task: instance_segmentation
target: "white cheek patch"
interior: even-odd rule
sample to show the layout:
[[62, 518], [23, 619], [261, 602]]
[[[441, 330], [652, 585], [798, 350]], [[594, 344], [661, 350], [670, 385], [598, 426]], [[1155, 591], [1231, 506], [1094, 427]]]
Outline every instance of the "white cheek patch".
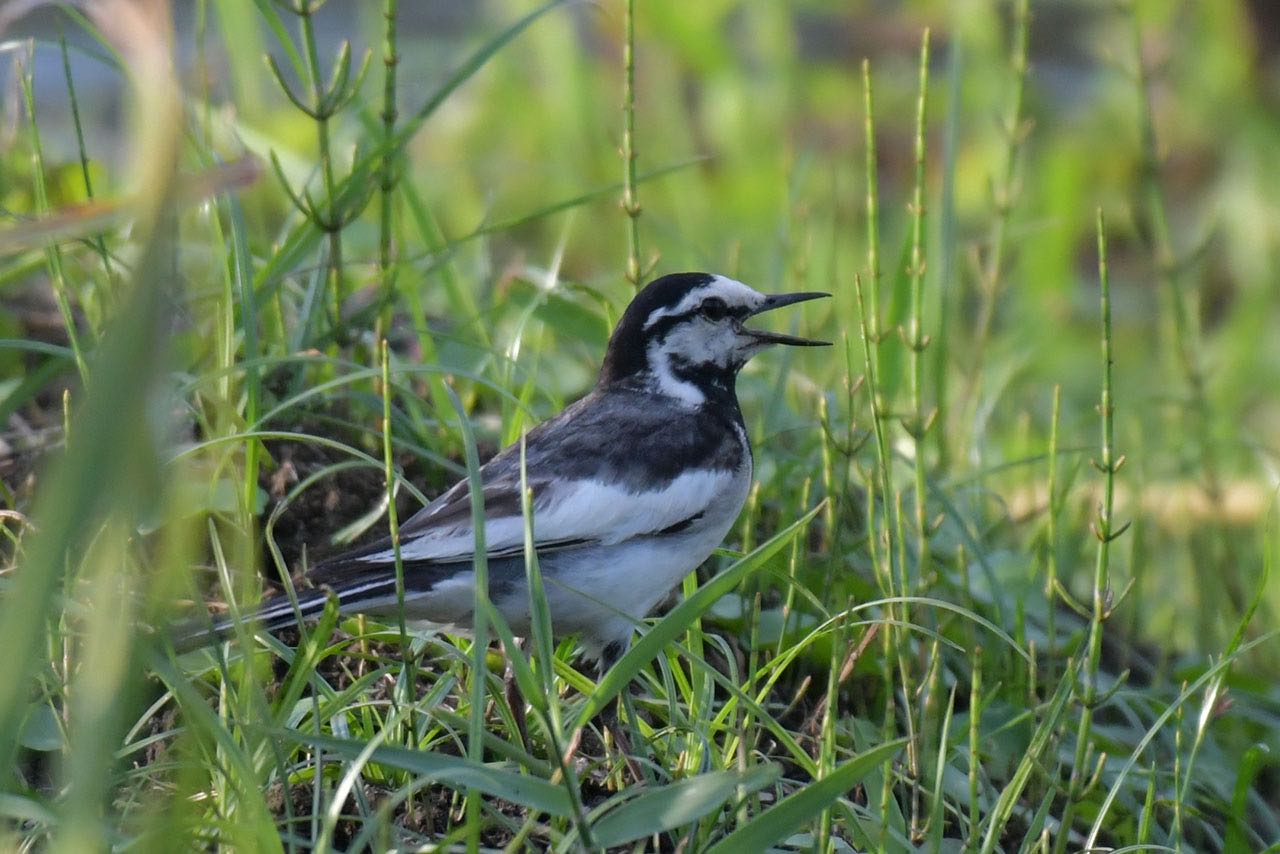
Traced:
[[683, 363], [689, 365], [711, 365], [723, 370], [729, 370], [737, 354], [741, 352], [742, 344], [737, 334], [726, 324], [715, 324], [695, 318], [675, 328], [662, 341], [651, 344], [647, 352], [648, 362], [657, 380], [659, 392], [694, 407], [705, 403], [705, 396], [696, 384], [677, 376], [673, 363]]
[[723, 368], [728, 366], [730, 354], [736, 347], [736, 337], [729, 326], [723, 323], [716, 324], [700, 319], [694, 319], [682, 324], [671, 332], [661, 343], [661, 352], [666, 355], [677, 357], [686, 363], [696, 365], [715, 365]]
[[657, 381], [658, 391], [667, 396], [676, 399], [692, 408], [696, 408], [705, 402], [705, 396], [694, 383], [679, 378], [674, 374], [668, 353], [655, 346], [650, 348], [648, 362]]
[[734, 362], [734, 356], [751, 343], [751, 338], [741, 335], [727, 322], [714, 323], [698, 318], [681, 324], [670, 332], [661, 342], [650, 346], [650, 355], [657, 353], [676, 358], [690, 365], [712, 365], [724, 369], [731, 367]]

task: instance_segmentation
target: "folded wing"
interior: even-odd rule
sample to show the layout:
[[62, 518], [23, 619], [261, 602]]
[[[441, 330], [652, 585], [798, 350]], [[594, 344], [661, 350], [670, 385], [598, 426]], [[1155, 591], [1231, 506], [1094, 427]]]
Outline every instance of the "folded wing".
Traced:
[[[749, 453], [732, 419], [709, 418], [638, 392], [613, 390], [606, 394], [596, 390], [526, 435], [524, 477], [533, 493], [533, 532], [538, 552], [597, 544], [611, 545], [639, 537], [678, 530], [706, 512], [715, 498], [740, 477], [742, 466], [750, 466]], [[465, 479], [430, 503], [400, 527], [401, 559], [422, 576], [455, 572], [472, 562], [477, 540], [473, 526], [469, 483]], [[525, 523], [521, 508], [521, 447], [519, 442], [504, 449], [480, 469], [484, 509], [484, 550], [491, 558], [518, 555], [523, 551]], [[327, 559], [308, 574], [318, 584], [337, 584], [394, 564], [390, 539]]]
[[[688, 471], [643, 491], [594, 479], [532, 483], [534, 546], [540, 552], [593, 544], [610, 545], [645, 536], [676, 531], [701, 515], [733, 477], [725, 470], [704, 469]], [[471, 496], [465, 480], [435, 500], [401, 526], [401, 560], [414, 565], [470, 563], [477, 542], [472, 522]], [[522, 513], [518, 482], [500, 481], [483, 486], [485, 511], [484, 548], [489, 559], [516, 555], [523, 551], [525, 519]], [[388, 539], [329, 559], [308, 573], [313, 583], [331, 583], [394, 562], [394, 552]]]

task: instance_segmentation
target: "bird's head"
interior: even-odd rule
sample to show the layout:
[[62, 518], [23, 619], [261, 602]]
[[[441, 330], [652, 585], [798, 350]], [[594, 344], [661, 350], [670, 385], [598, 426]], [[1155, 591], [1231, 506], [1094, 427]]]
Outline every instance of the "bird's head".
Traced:
[[653, 389], [698, 406], [714, 391], [732, 392], [735, 375], [751, 357], [769, 345], [825, 346], [829, 343], [747, 328], [744, 324], [751, 316], [794, 303], [830, 295], [823, 293], [762, 294], [734, 279], [707, 273], [675, 273], [653, 280], [633, 298], [612, 334], [601, 373], [602, 384], [638, 379], [649, 383]]

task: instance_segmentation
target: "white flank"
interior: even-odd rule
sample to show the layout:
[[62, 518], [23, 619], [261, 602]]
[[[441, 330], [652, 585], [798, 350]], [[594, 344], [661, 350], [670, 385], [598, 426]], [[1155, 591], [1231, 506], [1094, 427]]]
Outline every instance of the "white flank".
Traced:
[[[603, 545], [617, 544], [641, 535], [657, 533], [720, 504], [725, 493], [735, 493], [744, 473], [705, 469], [683, 473], [658, 490], [633, 492], [621, 486], [593, 480], [570, 481], [550, 486], [535, 497], [534, 530], [538, 542], [580, 540]], [[402, 543], [401, 554], [403, 560], [464, 560], [474, 552], [474, 534], [470, 525], [463, 523], [421, 532]], [[492, 552], [518, 548], [523, 541], [524, 519], [518, 515], [486, 519], [485, 547]], [[394, 559], [391, 550], [362, 557], [364, 562], [381, 563]]]

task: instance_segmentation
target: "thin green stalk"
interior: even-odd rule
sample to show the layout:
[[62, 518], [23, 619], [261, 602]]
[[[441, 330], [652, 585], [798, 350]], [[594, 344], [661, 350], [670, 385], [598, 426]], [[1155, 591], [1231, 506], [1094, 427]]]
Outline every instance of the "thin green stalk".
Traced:
[[[1136, 835], [1135, 844], [1142, 845], [1148, 843], [1151, 838], [1151, 829], [1155, 808], [1155, 797], [1158, 778], [1157, 766], [1154, 762], [1149, 773], [1144, 802], [1138, 817], [1138, 830]], [[1227, 847], [1223, 850], [1232, 850]]]
[[[522, 516], [524, 523], [523, 552], [530, 607], [530, 631], [529, 644], [538, 667], [537, 692], [530, 692], [524, 699], [532, 700], [535, 713], [541, 720], [546, 730], [549, 758], [559, 776], [570, 799], [579, 835], [587, 849], [595, 848], [578, 784], [579, 779], [567, 761], [568, 756], [564, 740], [564, 722], [560, 700], [555, 686], [554, 641], [550, 612], [538, 559], [534, 526], [534, 492], [527, 478], [526, 430], [520, 436], [520, 479]], [[509, 651], [511, 655], [521, 655], [519, 648]]]
[[331, 147], [330, 119], [332, 115], [325, 107], [326, 95], [319, 65], [318, 52], [314, 29], [312, 0], [302, 0], [298, 9], [308, 79], [312, 92], [320, 171], [325, 192], [325, 214], [321, 221], [328, 238], [328, 252], [327, 265], [332, 303], [332, 322], [336, 329], [341, 323], [342, 281], [343, 267], [342, 229], [338, 217], [335, 172]]
[[[359, 215], [371, 197], [374, 186], [373, 177], [385, 164], [380, 154], [390, 155], [399, 150], [405, 132], [402, 127], [391, 143], [381, 139], [373, 154], [355, 162], [352, 173], [338, 181], [332, 148], [331, 121], [359, 92], [371, 55], [368, 51], [354, 77], [351, 72], [351, 50], [349, 41], [342, 41], [329, 81], [322, 80], [313, 16], [324, 0], [299, 0], [298, 5], [286, 6], [299, 20], [303, 50], [300, 74], [310, 92], [300, 97], [285, 78], [275, 58], [267, 54], [267, 67], [290, 102], [315, 123], [321, 181], [325, 194], [322, 204], [315, 202], [309, 189], [304, 187], [299, 194], [292, 189], [274, 152], [271, 164], [290, 199], [310, 225], [327, 237], [326, 276], [331, 298], [329, 307], [333, 332], [339, 332], [341, 325], [342, 280], [344, 272], [342, 234], [345, 225]], [[290, 56], [297, 56], [287, 36], [277, 33]]]
[[[820, 734], [816, 781], [827, 777], [835, 770], [837, 759], [837, 736], [836, 725], [840, 715], [839, 692], [842, 654], [847, 642], [848, 628], [847, 621], [843, 620], [832, 635]], [[829, 806], [819, 814], [814, 850], [825, 853], [833, 850], [832, 833], [832, 811]]]
[[[891, 489], [890, 454], [879, 393], [878, 381], [869, 324], [870, 318], [860, 275], [854, 275], [855, 291], [860, 311], [860, 328], [866, 375], [865, 385], [872, 417], [873, 435], [877, 458], [867, 500], [868, 528], [873, 562], [885, 570], [877, 574], [883, 592], [890, 598], [899, 594], [894, 589], [893, 554], [892, 543], [887, 543], [884, 552], [884, 560], [876, 561], [877, 544], [875, 487], [879, 488], [881, 506], [887, 519]], [[888, 610], [892, 619], [892, 605]], [[890, 630], [885, 636], [893, 634]]]
[[[880, 328], [879, 289], [881, 277], [879, 254], [879, 213], [873, 89], [869, 60], [864, 59], [862, 65], [864, 93], [864, 128], [868, 270], [865, 291], [862, 277], [855, 274], [855, 291], [859, 309], [865, 374], [872, 419], [882, 506], [887, 515], [891, 492], [891, 458], [884, 426], [885, 412], [878, 376]], [[885, 551], [887, 571], [881, 574], [881, 586], [886, 595], [894, 597], [892, 546]], [[876, 535], [874, 493], [868, 496], [868, 531], [873, 543], [873, 561]], [[893, 647], [896, 630], [885, 631], [886, 652]], [[894, 609], [889, 608], [889, 617], [893, 619]]]
[[897, 627], [901, 634], [895, 646], [895, 662], [898, 670], [902, 697], [903, 722], [906, 730], [907, 744], [906, 774], [911, 790], [910, 835], [913, 840], [919, 840], [919, 805], [920, 763], [915, 714], [912, 707], [913, 682], [912, 661], [910, 656], [909, 623], [906, 617], [910, 608], [903, 599], [910, 595], [907, 565], [907, 543], [903, 505], [903, 490], [894, 493], [893, 512], [885, 517], [895, 526], [891, 542], [896, 544], [897, 555], [899, 611]]
[[[925, 363], [924, 353], [929, 344], [929, 337], [923, 333], [923, 291], [925, 267], [924, 242], [926, 144], [925, 139], [930, 33], [927, 27], [923, 34], [920, 55], [914, 152], [915, 156], [915, 183], [911, 208], [911, 247], [910, 251], [911, 307], [910, 326], [906, 333], [911, 368], [910, 372], [911, 420], [907, 428], [914, 442], [914, 522], [916, 530], [917, 564], [917, 578], [924, 579], [927, 575], [930, 556], [929, 529], [926, 503], [927, 491], [925, 449], [924, 441], [933, 417], [925, 413], [923, 391]], [[910, 622], [909, 610], [904, 606], [902, 616], [903, 622]], [[909, 588], [904, 585], [900, 595], [909, 595]]]
[[[870, 329], [870, 315], [861, 275], [855, 275], [854, 282], [860, 317], [860, 336], [862, 340], [868, 399], [871, 412], [877, 460], [872, 478], [879, 483], [869, 487], [867, 500], [868, 528], [873, 561], [879, 569], [877, 576], [887, 597], [894, 599], [906, 593], [897, 590], [894, 576], [895, 550], [892, 530], [891, 487], [891, 460], [884, 415], [881, 409], [881, 398], [876, 363], [873, 353], [875, 345]], [[899, 672], [903, 672], [900, 634], [905, 623], [898, 615], [898, 605], [886, 605], [886, 617], [889, 622], [884, 635], [886, 661], [899, 663]], [[895, 699], [891, 666], [885, 666], [885, 738], [892, 737]], [[875, 486], [879, 487], [885, 539], [882, 559], [876, 560], [878, 536], [875, 518]], [[882, 814], [887, 814], [888, 803], [892, 796], [893, 769], [890, 763], [883, 765], [883, 785], [880, 805]], [[881, 824], [883, 833], [888, 833], [887, 821]], [[881, 848], [887, 844], [887, 836], [881, 836]], [[907, 684], [903, 683], [903, 697], [907, 696]]]
[[1060, 853], [1066, 849], [1078, 801], [1084, 792], [1092, 734], [1092, 719], [1099, 694], [1098, 681], [1104, 622], [1110, 614], [1110, 545], [1128, 526], [1116, 528], [1113, 521], [1115, 475], [1123, 464], [1125, 457], [1115, 455], [1111, 299], [1106, 250], [1105, 221], [1100, 208], [1096, 219], [1099, 275], [1101, 290], [1102, 349], [1103, 363], [1101, 400], [1099, 410], [1101, 421], [1101, 457], [1095, 464], [1103, 476], [1103, 494], [1094, 529], [1098, 544], [1095, 563], [1089, 629], [1079, 678], [1083, 687], [1078, 693], [1082, 707], [1076, 737], [1076, 744], [1065, 807], [1054, 851]]
[[[244, 404], [243, 423], [252, 424], [257, 421], [260, 406], [261, 372], [256, 362], [260, 355], [258, 323], [251, 265], [252, 253], [242, 210], [238, 201], [233, 197], [226, 201], [231, 229], [231, 251], [228, 261], [239, 294], [241, 313], [240, 324], [243, 340], [243, 358], [245, 363]], [[249, 530], [256, 515], [258, 480], [261, 445], [256, 439], [246, 438], [242, 501], [245, 531]], [[247, 552], [251, 547], [252, 536], [245, 538], [242, 543]], [[247, 554], [243, 566], [251, 565], [252, 557]]]
[[[236, 354], [238, 344], [236, 290], [237, 282], [232, 264], [223, 264], [221, 272], [219, 294], [214, 331], [213, 356], [217, 395], [221, 405], [217, 412], [219, 417], [214, 432], [220, 435], [233, 435], [241, 430], [239, 416], [233, 413], [234, 407], [233, 392], [235, 388]], [[220, 216], [213, 216], [208, 219], [212, 244], [226, 248], [226, 236]], [[252, 312], [254, 308], [248, 307], [245, 311]]]
[[394, 468], [392, 444], [390, 361], [388, 341], [384, 338], [380, 343], [380, 360], [382, 395], [382, 427], [384, 480], [388, 503], [387, 508], [388, 528], [392, 546], [396, 584], [397, 627], [399, 632], [400, 649], [404, 674], [402, 691], [397, 699], [405, 704], [409, 712], [404, 717], [408, 739], [405, 745], [411, 748], [416, 746], [414, 736], [416, 729], [413, 718], [413, 705], [416, 682], [415, 661], [407, 628], [405, 609], [405, 583], [396, 497], [398, 479]]
[[[93, 200], [95, 196], [91, 176], [90, 163], [84, 136], [77, 94], [71, 70], [65, 35], [59, 34], [59, 44], [76, 141], [85, 193], [88, 200]], [[107, 249], [103, 235], [99, 233], [92, 238], [92, 243], [102, 262], [109, 283], [114, 279], [113, 263]], [[113, 288], [108, 287], [105, 292], [109, 295], [113, 293]]]
[[[21, 90], [30, 125], [31, 159], [31, 169], [36, 208], [39, 213], [46, 215], [52, 212], [44, 172], [44, 161], [33, 90], [33, 73], [34, 43], [29, 43], [27, 51], [27, 59], [19, 76]], [[61, 248], [52, 242], [46, 249], [46, 259], [55, 300], [65, 328], [78, 372], [83, 383], [88, 382], [88, 372], [73, 310], [63, 266]]]
[[[712, 727], [714, 684], [701, 668], [690, 668], [687, 673], [681, 667], [671, 667], [673, 681], [681, 687], [684, 701], [678, 705], [687, 722], [688, 735], [678, 763], [672, 773], [678, 776], [695, 774], [709, 762], [719, 763], [716, 759], [712, 759], [700, 734], [709, 732]], [[761, 597], [759, 580], [754, 577], [743, 583], [744, 598], [749, 602], [745, 668], [747, 684], [751, 684], [760, 667], [761, 645], [759, 639]], [[684, 634], [683, 648], [691, 658], [702, 661], [706, 659], [706, 633], [703, 620], [699, 616], [691, 622]], [[625, 708], [632, 735], [644, 738], [639, 726], [640, 721], [634, 714], [632, 705], [628, 703]], [[696, 576], [691, 574], [684, 579], [683, 585], [686, 597], [694, 595], [697, 589]], [[625, 786], [625, 778], [619, 773], [619, 778]], [[629, 700], [625, 690], [622, 699]]]
[[[788, 562], [788, 582], [782, 608], [782, 626], [774, 652], [775, 659], [781, 656], [786, 645], [795, 600], [796, 590], [799, 585], [798, 572], [803, 553], [801, 539], [797, 538], [792, 542]], [[801, 484], [799, 507], [801, 513], [807, 512], [811, 494], [812, 480], [807, 476]]]
[[968, 808], [969, 828], [965, 846], [966, 851], [976, 850], [980, 844], [979, 776], [980, 758], [980, 727], [982, 700], [982, 648], [975, 645], [971, 657], [971, 685], [969, 702], [968, 741]]
[[[731, 725], [736, 725], [739, 736], [726, 748], [725, 755], [731, 757], [739, 771], [745, 773], [749, 766], [748, 757], [756, 754], [759, 729], [752, 705], [735, 703], [732, 713]], [[760, 800], [757, 794], [743, 787], [739, 789], [739, 805], [735, 817], [738, 826], [746, 823], [753, 811], [759, 811]], [[752, 661], [753, 669], [740, 679], [734, 680], [750, 690], [761, 684], [762, 677], [757, 658]], [[736, 662], [731, 657], [728, 661], [731, 679], [736, 675]], [[759, 614], [760, 601], [758, 592], [753, 606], [753, 613]], [[742, 716], [738, 720], [739, 709]], [[728, 768], [727, 760], [723, 765]], [[785, 624], [782, 631], [785, 635]]]
[[[881, 339], [879, 297], [881, 277], [879, 211], [874, 96], [869, 60], [864, 59], [862, 65], [864, 108], [865, 196], [867, 240], [867, 275], [865, 293], [861, 275], [855, 275], [855, 288], [860, 320], [860, 335], [863, 345], [865, 380], [871, 412], [872, 430], [876, 452], [876, 463], [868, 477], [867, 527], [871, 560], [882, 592], [891, 598], [896, 596], [894, 573], [894, 551], [890, 524], [891, 460], [885, 428], [884, 401], [878, 379], [879, 347]], [[885, 661], [896, 661], [900, 622], [896, 617], [897, 605], [888, 605], [885, 616], [890, 623], [883, 634]], [[894, 734], [894, 691], [893, 668], [883, 667], [885, 704], [883, 728], [886, 740]], [[887, 763], [882, 767], [881, 813], [887, 815], [892, 792], [893, 768]], [[875, 494], [877, 485], [881, 496], [880, 503], [886, 522], [883, 527], [886, 540], [882, 551], [877, 527]], [[887, 846], [888, 821], [881, 823], [880, 848]]]
[[[754, 685], [758, 683], [761, 664], [761, 645], [759, 637], [762, 597], [760, 581], [753, 577], [749, 588], [752, 592], [749, 616], [750, 624], [745, 678], [741, 681], [746, 685]], [[756, 749], [756, 740], [754, 730], [755, 722], [750, 708], [744, 708], [742, 736], [739, 740], [744, 752]], [[701, 660], [705, 660], [705, 646], [703, 642], [702, 627], [700, 619], [691, 628], [687, 642], [689, 649]], [[713, 689], [712, 683], [701, 670], [696, 669], [689, 675], [704, 691]], [[710, 732], [711, 726], [704, 724], [699, 728], [699, 732]], [[784, 617], [780, 637], [785, 637], [786, 629]], [[708, 712], [705, 717], [713, 716]]]
[[[878, 808], [879, 814], [883, 817], [880, 823], [881, 832], [878, 841], [877, 851], [888, 851], [890, 824], [888, 819], [893, 801], [894, 768], [892, 762], [885, 762], [881, 769], [882, 783]], [[882, 743], [892, 739], [896, 733], [894, 722], [895, 699], [892, 690], [887, 690], [885, 694], [885, 706], [882, 727]], [[886, 630], [886, 650], [891, 649], [894, 642], [888, 638], [894, 632]], [[891, 686], [891, 668], [885, 665], [886, 683]], [[891, 625], [890, 629], [897, 628]]]
[[1001, 127], [1006, 139], [1003, 168], [993, 181], [994, 195], [994, 213], [985, 261], [979, 268], [979, 306], [972, 347], [974, 362], [967, 370], [969, 377], [962, 400], [965, 410], [971, 410], [976, 404], [975, 397], [980, 383], [988, 341], [1003, 274], [1010, 214], [1017, 194], [1017, 170], [1022, 144], [1025, 140], [1024, 119], [1024, 93], [1028, 66], [1027, 51], [1029, 24], [1029, 0], [1016, 0], [1014, 7], [1014, 28], [1010, 62], [1013, 76], [1013, 87], [1008, 110]]
[[823, 519], [821, 551], [830, 555], [834, 547], [838, 524], [837, 494], [835, 484], [835, 463], [833, 449], [835, 439], [831, 429], [831, 421], [827, 396], [818, 397], [818, 421], [821, 426], [820, 443], [821, 480], [823, 493], [827, 499]]
[[[927, 574], [930, 555], [925, 449], [924, 441], [932, 419], [924, 411], [923, 388], [925, 364], [924, 354], [930, 339], [923, 333], [924, 237], [926, 144], [925, 140], [930, 32], [926, 27], [921, 40], [914, 149], [915, 182], [910, 209], [910, 310], [909, 327], [901, 332], [909, 353], [911, 415], [902, 422], [913, 443], [913, 498], [912, 511], [916, 545], [916, 577], [923, 580]], [[915, 738], [911, 736], [907, 750], [908, 773], [912, 781], [911, 822], [911, 838], [916, 839], [921, 836], [920, 811], [920, 750]], [[911, 586], [900, 492], [896, 506], [899, 550], [898, 565], [898, 596], [910, 596]], [[898, 659], [909, 730], [913, 724], [909, 701], [911, 676], [910, 658], [900, 645]], [[905, 602], [899, 605], [898, 618], [904, 626], [911, 622], [910, 608]]]
[[[1174, 742], [1172, 776], [1175, 783], [1175, 796], [1172, 800], [1173, 817], [1170, 835], [1175, 852], [1182, 852], [1183, 824], [1183, 816], [1185, 808], [1181, 795], [1181, 791], [1176, 788], [1177, 781], [1181, 780], [1183, 775], [1182, 767], [1185, 709], [1185, 705], [1179, 705], [1174, 721]], [[1187, 686], [1184, 680], [1181, 688], [1184, 692]]]
[[395, 134], [395, 124], [398, 116], [396, 92], [397, 84], [397, 69], [400, 59], [397, 49], [397, 0], [384, 0], [383, 15], [385, 23], [383, 49], [384, 81], [381, 117], [383, 126], [385, 151], [383, 155], [380, 188], [379, 235], [379, 270], [383, 296], [376, 336], [380, 338], [388, 334], [392, 318], [396, 271], [393, 254], [393, 208], [398, 177], [396, 152], [392, 144]]
[[947, 70], [946, 110], [941, 135], [941, 178], [937, 212], [934, 218], [936, 238], [935, 251], [937, 262], [933, 269], [935, 273], [937, 316], [935, 320], [930, 365], [934, 388], [935, 412], [934, 420], [944, 426], [933, 433], [936, 449], [935, 471], [949, 471], [953, 450], [960, 454], [968, 453], [966, 448], [952, 447], [952, 437], [945, 425], [950, 425], [949, 396], [953, 319], [959, 312], [959, 295], [954, 285], [960, 226], [956, 198], [956, 187], [959, 170], [957, 164], [961, 144], [958, 140], [963, 110], [964, 39], [950, 39], [945, 63]]
[[642, 266], [638, 223], [641, 212], [637, 194], [635, 136], [635, 65], [634, 56], [635, 36], [634, 32], [635, 0], [626, 0], [624, 22], [624, 34], [623, 53], [624, 73], [622, 154], [624, 171], [623, 177], [624, 185], [621, 206], [627, 218], [627, 234], [628, 254], [626, 278], [634, 287], [638, 288], [645, 273]]
[[757, 530], [759, 518], [760, 486], [758, 480], [750, 488], [741, 515], [741, 550], [747, 554], [755, 548], [755, 535]]
[[879, 289], [881, 278], [879, 251], [879, 211], [873, 88], [869, 60], [864, 58], [862, 65], [862, 73], [864, 96], [864, 139], [865, 157], [867, 252], [867, 323], [868, 333], [875, 346], [872, 350], [873, 357], [877, 354], [880, 335]]
[[[1002, 843], [1008, 823], [1019, 803], [1023, 803], [1023, 793], [1034, 775], [1043, 774], [1043, 754], [1051, 745], [1056, 745], [1060, 730], [1059, 726], [1075, 688], [1076, 662], [1073, 658], [1067, 665], [1067, 671], [1053, 695], [1046, 704], [1042, 704], [1038, 722], [1031, 734], [1030, 740], [1014, 771], [1008, 778], [989, 814], [985, 835], [980, 850], [981, 854], [993, 854]], [[1069, 835], [1068, 825], [1061, 824], [1060, 843]]]
[[1061, 399], [1061, 386], [1055, 384], [1052, 399], [1052, 411], [1048, 451], [1046, 555], [1046, 573], [1045, 594], [1047, 601], [1046, 629], [1049, 657], [1055, 656], [1057, 650], [1056, 631], [1056, 616], [1058, 577], [1058, 520], [1061, 510], [1058, 483], [1058, 464]]
[[[950, 753], [950, 733], [954, 712], [956, 696], [959, 686], [953, 685], [948, 693], [948, 702], [943, 713], [935, 757], [933, 787], [931, 793], [931, 808], [927, 826], [927, 837], [932, 850], [940, 850], [944, 831], [946, 803], [944, 778], [948, 767], [948, 757]], [[941, 667], [935, 663], [933, 681], [936, 685], [940, 678]]]
[[[467, 758], [478, 765], [484, 762], [485, 706], [489, 636], [488, 614], [492, 606], [489, 597], [484, 495], [478, 453], [474, 431], [457, 394], [446, 384], [445, 389], [458, 418], [463, 440], [471, 507], [471, 521], [474, 533], [474, 599], [473, 610], [470, 706], [467, 745]], [[469, 852], [478, 851], [480, 843], [482, 800], [479, 790], [468, 789], [465, 799], [466, 843]]]

